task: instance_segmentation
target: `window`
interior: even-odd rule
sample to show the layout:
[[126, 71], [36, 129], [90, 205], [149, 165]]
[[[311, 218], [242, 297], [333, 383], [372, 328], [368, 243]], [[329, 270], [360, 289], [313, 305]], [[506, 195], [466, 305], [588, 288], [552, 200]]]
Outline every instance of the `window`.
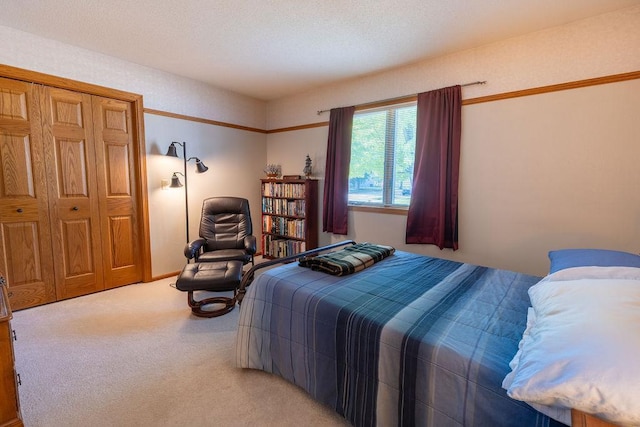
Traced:
[[409, 104], [389, 106], [381, 108], [356, 112], [353, 122], [349, 184], [348, 203], [354, 205], [393, 206], [408, 206], [411, 196], [414, 160], [415, 156], [416, 102]]

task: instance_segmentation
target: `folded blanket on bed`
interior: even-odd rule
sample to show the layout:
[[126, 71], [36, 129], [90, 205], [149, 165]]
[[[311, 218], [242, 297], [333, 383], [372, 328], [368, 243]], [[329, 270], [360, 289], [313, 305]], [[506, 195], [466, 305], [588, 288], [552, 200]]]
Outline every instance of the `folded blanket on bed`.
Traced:
[[341, 250], [318, 256], [302, 258], [299, 262], [300, 266], [338, 276], [348, 275], [362, 270], [387, 257], [395, 252], [395, 247], [366, 243], [360, 243], [345, 248]]

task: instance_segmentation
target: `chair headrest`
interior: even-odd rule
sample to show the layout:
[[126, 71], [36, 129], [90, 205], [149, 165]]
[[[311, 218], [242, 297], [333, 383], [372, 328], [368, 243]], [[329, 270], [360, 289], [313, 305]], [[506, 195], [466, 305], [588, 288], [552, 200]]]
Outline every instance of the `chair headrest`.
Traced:
[[249, 204], [248, 199], [236, 197], [211, 197], [213, 198], [208, 198], [203, 201], [202, 216], [222, 214], [225, 213], [249, 215]]

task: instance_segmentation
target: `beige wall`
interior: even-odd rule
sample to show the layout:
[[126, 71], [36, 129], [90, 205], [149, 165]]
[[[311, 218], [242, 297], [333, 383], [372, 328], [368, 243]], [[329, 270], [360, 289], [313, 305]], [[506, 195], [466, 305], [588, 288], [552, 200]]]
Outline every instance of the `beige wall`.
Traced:
[[[596, 247], [638, 252], [640, 247], [640, 197], [638, 190], [640, 149], [640, 80], [629, 81], [464, 106], [459, 191], [459, 213], [460, 247], [459, 251], [443, 250], [431, 245], [405, 245], [404, 238], [407, 216], [349, 211], [349, 235], [341, 236], [320, 233], [320, 244], [350, 239], [388, 244], [402, 250], [540, 275], [548, 271], [547, 251], [554, 249], [572, 247]], [[322, 177], [324, 169], [327, 127], [269, 135], [268, 158], [270, 162], [284, 160], [284, 173], [300, 173], [294, 167], [303, 164], [301, 155], [306, 148], [317, 156], [316, 173]]]
[[571, 247], [601, 247], [636, 252], [640, 250], [640, 195], [638, 191], [640, 148], [640, 123], [637, 119], [640, 108], [640, 80], [629, 81], [474, 105], [463, 107], [463, 139], [460, 184], [460, 227], [461, 255], [480, 263], [543, 275], [548, 269], [547, 252], [552, 249]]
[[[198, 157], [210, 169], [202, 174], [196, 173], [195, 161], [187, 163], [190, 234], [190, 240], [197, 238], [203, 199], [208, 197], [221, 196], [245, 197], [249, 200], [254, 227], [259, 231], [261, 206], [259, 180], [263, 175], [262, 171], [266, 155], [265, 134], [193, 122], [145, 113], [145, 129], [147, 148], [149, 211], [153, 276], [179, 271], [185, 264], [183, 249], [186, 241], [184, 188], [162, 190], [161, 179], [170, 179], [174, 171], [183, 172], [183, 160], [164, 156], [171, 141], [187, 142], [187, 157]], [[182, 153], [182, 148], [178, 146], [178, 153]]]
[[[350, 211], [349, 216], [349, 236], [337, 236], [321, 233], [320, 242], [325, 243], [347, 238], [391, 244], [403, 250], [541, 275], [548, 270], [547, 250], [563, 247], [601, 247], [638, 252], [640, 245], [640, 195], [635, 188], [640, 178], [637, 161], [640, 157], [638, 118], [640, 89], [638, 80], [472, 105], [463, 107], [463, 126], [460, 195], [460, 251], [440, 250], [432, 245], [404, 245], [406, 216]], [[271, 129], [327, 121], [328, 115], [317, 116], [316, 110], [390, 98], [468, 81], [487, 80], [487, 85], [463, 88], [463, 99], [640, 70], [640, 6], [616, 12], [372, 76], [329, 86], [268, 104], [268, 122]], [[300, 173], [305, 151], [311, 152], [316, 175], [323, 176], [328, 127], [268, 134], [266, 159], [271, 163], [282, 163], [284, 173]]]
[[[145, 130], [152, 268], [152, 276], [159, 276], [179, 271], [185, 264], [183, 252], [186, 236], [185, 226], [184, 193], [181, 189], [164, 191], [160, 189], [160, 179], [169, 179], [173, 170], [182, 171], [183, 166], [181, 160], [167, 158], [164, 154], [171, 141], [188, 141], [188, 155], [200, 157], [210, 169], [205, 175], [195, 175], [194, 162], [188, 165], [191, 238], [197, 237], [202, 199], [209, 196], [232, 195], [249, 197], [254, 222], [259, 221], [259, 184], [266, 157], [266, 138], [264, 133], [246, 131], [149, 114], [145, 114]], [[257, 100], [198, 82], [5, 27], [0, 26], [0, 63], [139, 94], [143, 96], [145, 108], [264, 129], [266, 121], [265, 102]]]

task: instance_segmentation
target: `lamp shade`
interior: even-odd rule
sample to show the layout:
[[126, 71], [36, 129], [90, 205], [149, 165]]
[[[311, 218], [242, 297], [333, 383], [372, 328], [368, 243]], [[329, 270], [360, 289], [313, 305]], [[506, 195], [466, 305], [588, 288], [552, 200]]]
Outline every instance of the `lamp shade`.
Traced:
[[168, 148], [166, 155], [166, 156], [177, 157], [178, 157], [177, 151], [176, 148], [175, 143], [172, 142]]
[[172, 176], [171, 181], [170, 187], [173, 188], [178, 188], [183, 186], [183, 185], [180, 181], [178, 175], [177, 177], [177, 173], [174, 172]]
[[207, 171], [208, 169], [208, 167], [198, 158], [196, 158], [196, 168], [198, 173], [203, 173]]

